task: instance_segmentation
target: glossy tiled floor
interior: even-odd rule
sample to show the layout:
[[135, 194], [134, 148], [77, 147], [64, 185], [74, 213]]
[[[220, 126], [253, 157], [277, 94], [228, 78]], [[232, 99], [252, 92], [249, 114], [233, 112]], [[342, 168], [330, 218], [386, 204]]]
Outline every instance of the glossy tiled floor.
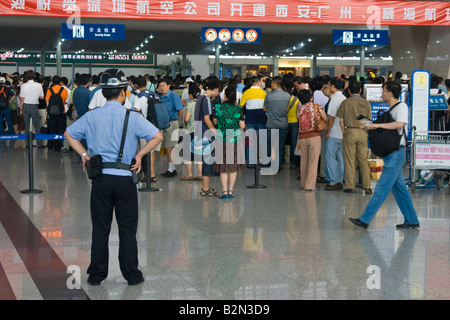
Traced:
[[[260, 190], [246, 188], [254, 182], [254, 172], [251, 168], [240, 172], [235, 189], [236, 197], [230, 201], [213, 198], [202, 199], [198, 193], [202, 182], [178, 180], [184, 172], [183, 166], [177, 166], [178, 176], [173, 178], [158, 177], [159, 192], [139, 192], [139, 217], [138, 238], [140, 267], [147, 281], [137, 286], [128, 286], [120, 273], [117, 260], [118, 244], [117, 227], [114, 222], [110, 238], [110, 268], [108, 278], [98, 287], [88, 286], [86, 270], [89, 263], [91, 226], [89, 207], [90, 183], [73, 153], [63, 153], [34, 148], [34, 187], [43, 191], [39, 194], [26, 194], [21, 192], [29, 187], [27, 152], [19, 143], [0, 142], [0, 299], [103, 299], [110, 300], [133, 299], [178, 300], [231, 299], [241, 300], [390, 299], [450, 299], [450, 198], [446, 189], [420, 188], [412, 195], [421, 223], [420, 230], [397, 231], [394, 226], [404, 221], [392, 195], [388, 198], [368, 230], [357, 229], [348, 221], [348, 217], [359, 217], [371, 195], [344, 193], [340, 191], [325, 191], [322, 183], [318, 192], [301, 192], [296, 169], [285, 168], [273, 176], [260, 176], [260, 183], [268, 187]], [[81, 276], [81, 288], [73, 288], [67, 268]], [[166, 160], [157, 156], [156, 172], [166, 171]], [[220, 190], [219, 178], [212, 178], [212, 186]]]

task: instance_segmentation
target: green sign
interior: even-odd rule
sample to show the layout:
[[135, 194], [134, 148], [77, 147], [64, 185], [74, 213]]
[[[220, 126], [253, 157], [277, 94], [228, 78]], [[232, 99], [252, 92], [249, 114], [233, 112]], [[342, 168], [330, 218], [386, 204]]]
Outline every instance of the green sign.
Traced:
[[[154, 54], [117, 53], [86, 53], [61, 53], [61, 64], [64, 65], [71, 64], [90, 64], [94, 67], [137, 67], [156, 68], [156, 55]], [[17, 63], [33, 63], [40, 64], [41, 60], [41, 54], [38, 52], [16, 52], [8, 51], [6, 52], [0, 52], [0, 65], [14, 65]], [[45, 52], [45, 63], [51, 65], [56, 63], [56, 53], [49, 53]]]

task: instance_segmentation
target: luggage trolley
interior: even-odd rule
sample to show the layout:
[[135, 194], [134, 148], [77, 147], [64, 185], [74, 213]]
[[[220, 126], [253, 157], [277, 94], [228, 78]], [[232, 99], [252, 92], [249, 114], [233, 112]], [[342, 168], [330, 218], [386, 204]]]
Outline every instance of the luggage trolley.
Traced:
[[[411, 167], [412, 173], [410, 185], [412, 194], [415, 192], [416, 187], [430, 187], [436, 184], [437, 189], [440, 190], [444, 185], [444, 178], [450, 176], [450, 131], [416, 131], [414, 127], [412, 133], [411, 156]], [[417, 170], [422, 172], [417, 176]]]

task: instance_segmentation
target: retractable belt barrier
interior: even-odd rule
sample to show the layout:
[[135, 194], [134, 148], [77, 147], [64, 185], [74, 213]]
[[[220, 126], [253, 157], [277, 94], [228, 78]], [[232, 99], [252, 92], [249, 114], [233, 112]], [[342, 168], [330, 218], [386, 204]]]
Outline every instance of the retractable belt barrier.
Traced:
[[[63, 140], [65, 139], [64, 135], [52, 134], [31, 134], [33, 135], [32, 139], [39, 140]], [[0, 140], [28, 140], [29, 138], [29, 134], [16, 134], [12, 135], [0, 135]]]
[[[39, 140], [63, 140], [65, 139], [64, 135], [54, 134], [35, 134], [31, 132], [27, 134], [17, 134], [9, 135], [11, 134], [0, 135], [0, 140], [28, 140], [28, 145], [31, 146], [34, 139]], [[34, 186], [33, 151], [32, 147], [28, 149], [28, 155], [29, 177], [29, 188], [25, 190], [21, 190], [21, 193], [32, 194], [38, 193], [42, 193], [42, 190], [35, 189]], [[147, 183], [147, 187], [138, 189], [141, 191], [148, 191], [152, 192], [161, 190], [159, 188], [155, 188], [151, 187], [150, 166], [151, 168], [150, 159], [150, 153], [147, 156], [147, 175], [148, 179]]]
[[34, 139], [39, 140], [63, 140], [65, 139], [64, 135], [52, 134], [35, 134], [32, 132], [27, 133], [29, 134], [0, 135], [0, 140], [28, 140], [28, 156], [29, 178], [29, 188], [25, 190], [21, 190], [21, 193], [31, 194], [42, 193], [42, 190], [34, 189], [34, 181], [33, 158], [33, 149], [32, 144]]

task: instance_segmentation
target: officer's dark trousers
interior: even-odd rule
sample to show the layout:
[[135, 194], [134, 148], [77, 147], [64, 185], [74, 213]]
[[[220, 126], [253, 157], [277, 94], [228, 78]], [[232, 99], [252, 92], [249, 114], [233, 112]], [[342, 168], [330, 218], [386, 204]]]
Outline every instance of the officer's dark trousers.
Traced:
[[107, 277], [108, 271], [109, 253], [108, 242], [114, 211], [118, 225], [119, 239], [119, 263], [122, 274], [129, 284], [141, 280], [142, 274], [138, 269], [138, 254], [136, 237], [138, 217], [138, 203], [136, 186], [132, 181], [131, 177], [110, 175], [103, 175], [93, 180], [92, 185], [90, 205], [91, 209], [91, 217], [93, 228], [92, 232], [91, 261], [87, 271], [93, 281], [102, 281]]

